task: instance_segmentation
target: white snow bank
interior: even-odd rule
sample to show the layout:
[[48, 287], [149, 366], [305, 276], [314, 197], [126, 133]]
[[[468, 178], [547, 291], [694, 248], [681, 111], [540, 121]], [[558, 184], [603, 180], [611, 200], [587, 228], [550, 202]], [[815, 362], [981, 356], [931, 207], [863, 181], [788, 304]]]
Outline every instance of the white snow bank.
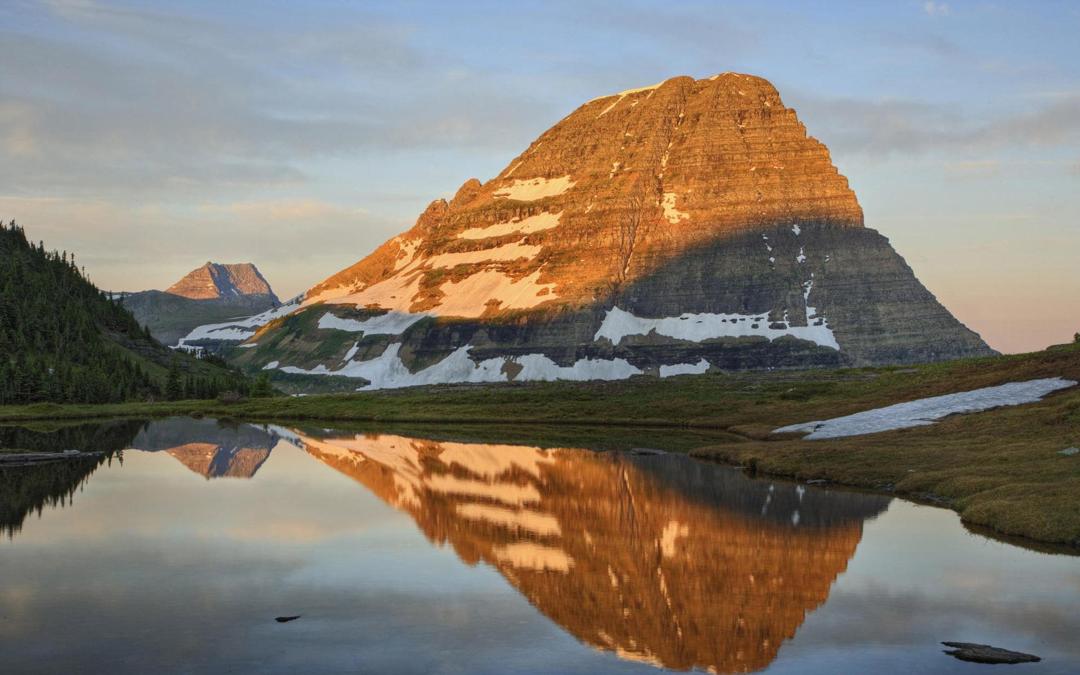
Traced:
[[496, 197], [502, 197], [520, 201], [533, 201], [561, 194], [574, 185], [570, 175], [550, 179], [546, 178], [520, 179], [514, 180], [512, 184], [497, 191], [492, 195]]
[[703, 374], [710, 368], [710, 362], [703, 358], [696, 364], [688, 364], [661, 365], [659, 369], [659, 374], [661, 378], [680, 375], [693, 374]]
[[608, 380], [623, 379], [642, 372], [623, 359], [606, 360], [596, 359], [580, 359], [570, 366], [560, 366], [543, 354], [531, 354], [513, 358], [497, 357], [476, 363], [469, 356], [471, 345], [461, 347], [439, 362], [412, 374], [398, 356], [401, 345], [397, 343], [388, 346], [380, 356], [366, 361], [351, 361], [338, 370], [329, 370], [324, 364], [311, 369], [304, 369], [292, 366], [279, 367], [283, 372], [295, 374], [322, 375], [361, 378], [368, 380], [367, 390], [396, 388], [458, 382], [505, 382], [510, 378], [502, 369], [508, 361], [515, 362], [522, 367], [515, 379], [519, 381], [588, 380]]
[[438, 254], [431, 257], [425, 261], [432, 268], [452, 268], [458, 265], [503, 261], [511, 261], [523, 258], [533, 259], [542, 250], [542, 246], [538, 246], [523, 244], [520, 240], [515, 242], [496, 247], [471, 251]]
[[468, 239], [483, 239], [502, 236], [514, 233], [528, 234], [553, 228], [558, 226], [562, 212], [554, 213], [543, 212], [520, 220], [499, 223], [486, 227], [472, 228], [465, 230], [458, 235], [459, 238]]
[[[786, 321], [776, 322], [783, 324], [783, 328], [771, 328], [768, 314], [754, 315], [699, 313], [686, 313], [675, 317], [653, 318], [638, 317], [617, 307], [613, 307], [607, 314], [595, 335], [594, 340], [607, 337], [616, 346], [627, 335], [647, 335], [651, 332], [678, 339], [694, 342], [725, 337], [748, 337], [759, 336], [772, 340], [788, 335], [839, 351], [839, 346], [830, 328], [822, 321], [822, 325], [792, 326]], [[808, 310], [808, 322], [815, 319]]]
[[676, 224], [681, 220], [689, 218], [689, 213], [676, 209], [676, 204], [677, 194], [669, 192], [663, 194], [662, 206], [665, 219], [672, 224]]
[[443, 297], [435, 308], [431, 308], [430, 312], [442, 316], [453, 316], [475, 318], [481, 316], [493, 302], [501, 309], [527, 309], [556, 298], [554, 283], [539, 283], [542, 270], [538, 269], [531, 274], [516, 280], [505, 273], [493, 270], [483, 270], [461, 280], [444, 282], [440, 287]]
[[300, 307], [303, 296], [297, 296], [278, 307], [253, 316], [228, 322], [198, 326], [178, 341], [177, 346], [183, 347], [190, 342], [202, 340], [244, 341], [253, 336], [258, 329], [276, 319], [289, 315]]
[[318, 328], [326, 330], [328, 329], [362, 333], [366, 335], [399, 335], [405, 332], [408, 328], [428, 315], [424, 313], [409, 313], [393, 311], [359, 320], [341, 318], [329, 312], [323, 315], [318, 322]]
[[998, 407], [1018, 405], [1034, 402], [1054, 391], [1074, 386], [1078, 383], [1058, 377], [1014, 383], [911, 401], [828, 420], [791, 425], [776, 429], [774, 433], [799, 432], [810, 432], [804, 438], [814, 440], [875, 433], [890, 430], [929, 425], [949, 415], [978, 412]]

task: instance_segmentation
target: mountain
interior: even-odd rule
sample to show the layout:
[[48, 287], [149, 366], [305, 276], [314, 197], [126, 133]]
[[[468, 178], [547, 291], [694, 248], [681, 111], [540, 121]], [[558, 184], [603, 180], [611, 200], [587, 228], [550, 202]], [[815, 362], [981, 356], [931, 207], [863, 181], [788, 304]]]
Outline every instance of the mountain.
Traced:
[[132, 442], [131, 447], [146, 452], [165, 452], [192, 471], [208, 479], [225, 477], [251, 479], [269, 457], [277, 437], [254, 425], [230, 426], [206, 419], [172, 418], [153, 422], [142, 429]]
[[208, 262], [204, 265], [190, 272], [164, 292], [196, 300], [218, 300], [246, 296], [267, 296], [276, 304], [280, 304], [270, 286], [253, 263], [227, 264]]
[[249, 369], [271, 369], [283, 374], [340, 376], [368, 389], [436, 383], [572, 379], [618, 379], [640, 374], [663, 376], [720, 370], [915, 363], [994, 353], [979, 337], [956, 320], [919, 281], [885, 237], [864, 225], [862, 208], [823, 144], [811, 137], [769, 82], [749, 75], [726, 73], [702, 80], [683, 77], [590, 100], [540, 136], [491, 181], [467, 180], [450, 201], [434, 200], [410, 230], [386, 242], [365, 259], [317, 284], [285, 311], [201, 330], [200, 339], [247, 341], [232, 357]]
[[285, 438], [330, 467], [362, 484], [390, 505], [411, 516], [431, 543], [452, 549], [466, 565], [483, 563], [501, 574], [538, 610], [583, 643], [628, 660], [643, 661], [674, 670], [748, 672], [766, 668], [814, 610], [824, 603], [836, 578], [845, 570], [862, 537], [863, 522], [884, 512], [891, 500], [883, 496], [809, 489], [797, 484], [748, 480], [739, 470], [678, 455], [651, 455], [452, 442], [374, 434], [327, 437], [282, 433]]
[[129, 311], [89, 282], [66, 253], [47, 252], [42, 244], [29, 244], [23, 228], [13, 223], [0, 226], [0, 405], [40, 402], [102, 403], [165, 397], [170, 398], [212, 396], [227, 388], [246, 392], [250, 385], [241, 374], [211, 360], [200, 360], [168, 349], [146, 333]]
[[192, 330], [198, 326], [249, 316], [277, 307], [281, 304], [268, 283], [253, 263], [223, 264], [208, 262], [201, 267], [195, 269], [164, 291], [153, 290], [121, 295], [122, 301], [142, 325], [148, 326], [152, 334], [165, 344], [175, 345]]

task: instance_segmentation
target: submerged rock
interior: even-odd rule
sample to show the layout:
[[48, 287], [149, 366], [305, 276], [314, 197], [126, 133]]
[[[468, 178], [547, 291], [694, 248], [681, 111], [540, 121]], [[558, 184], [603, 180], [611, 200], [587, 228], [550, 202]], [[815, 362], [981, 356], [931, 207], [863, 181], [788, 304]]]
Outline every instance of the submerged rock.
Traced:
[[1041, 657], [1033, 655], [976, 643], [954, 642], [941, 642], [945, 646], [955, 648], [951, 650], [944, 650], [944, 652], [960, 660], [977, 663], [990, 664], [1011, 664], [1041, 662]]

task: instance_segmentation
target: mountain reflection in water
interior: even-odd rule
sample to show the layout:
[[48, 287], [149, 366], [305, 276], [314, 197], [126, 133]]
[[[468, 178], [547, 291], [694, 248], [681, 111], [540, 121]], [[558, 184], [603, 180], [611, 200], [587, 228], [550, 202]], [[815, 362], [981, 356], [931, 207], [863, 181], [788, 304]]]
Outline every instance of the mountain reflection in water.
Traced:
[[150, 452], [164, 451], [192, 471], [208, 479], [225, 477], [236, 478], [252, 478], [267, 459], [276, 440], [274, 436], [259, 427], [252, 425], [225, 426], [208, 419], [195, 420], [180, 418], [173, 418], [148, 424], [133, 441], [132, 448]]
[[704, 668], [721, 672], [757, 671], [772, 662], [784, 641], [793, 637], [807, 615], [825, 601], [834, 580], [844, 571], [861, 538], [863, 521], [886, 510], [887, 497], [809, 489], [794, 484], [751, 481], [735, 470], [677, 455], [648, 455], [425, 440], [392, 435], [317, 437], [277, 429], [280, 434], [317, 459], [363, 484], [386, 502], [409, 514], [433, 544], [449, 543], [464, 563], [492, 565], [539, 610], [587, 645], [672, 669]]
[[652, 454], [433, 440], [393, 435], [299, 431], [277, 426], [221, 425], [211, 420], [171, 419], [154, 422], [71, 428], [49, 437], [25, 432], [15, 440], [38, 449], [84, 444], [82, 449], [105, 451], [96, 458], [7, 471], [0, 475], [4, 489], [0, 509], [3, 527], [14, 536], [30, 511], [65, 504], [98, 466], [118, 455], [119, 448], [167, 454], [206, 479], [222, 477], [253, 478], [282, 440], [367, 488], [382, 501], [409, 515], [431, 543], [451, 546], [461, 561], [473, 565], [483, 562], [499, 572], [533, 606], [582, 643], [622, 658], [678, 670], [704, 668], [718, 673], [765, 669], [812, 611], [824, 603], [837, 576], [845, 570], [862, 537], [864, 521], [885, 511], [888, 497], [808, 488], [791, 483], [750, 480], [737, 470], [675, 454]]

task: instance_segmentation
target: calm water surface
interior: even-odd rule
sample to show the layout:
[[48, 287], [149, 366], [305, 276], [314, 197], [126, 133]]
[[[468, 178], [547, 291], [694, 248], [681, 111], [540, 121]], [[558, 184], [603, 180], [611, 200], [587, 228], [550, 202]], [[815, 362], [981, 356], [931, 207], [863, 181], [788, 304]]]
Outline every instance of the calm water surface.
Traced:
[[[1080, 673], [1080, 558], [1028, 551], [964, 531], [954, 513], [879, 496], [748, 478], [738, 471], [678, 455], [477, 442], [462, 434], [427, 429], [426, 438], [276, 426], [221, 426], [210, 420], [173, 420], [63, 429], [46, 435], [2, 428], [0, 446], [122, 449], [109, 459], [0, 471], [0, 668], [5, 672], [612, 673], [699, 669], [717, 672], [833, 673], [981, 672], [993, 667], [962, 663], [940, 653], [939, 640], [983, 642], [1042, 655], [1043, 663], [1010, 667], [1019, 673]], [[303, 618], [280, 625], [273, 617], [297, 614]]]

